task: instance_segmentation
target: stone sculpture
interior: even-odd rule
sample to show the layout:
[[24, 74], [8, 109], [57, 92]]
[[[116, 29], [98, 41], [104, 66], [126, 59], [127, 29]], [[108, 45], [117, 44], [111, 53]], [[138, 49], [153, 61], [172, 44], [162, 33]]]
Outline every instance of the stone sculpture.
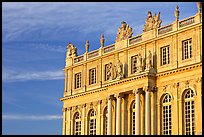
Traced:
[[86, 51], [88, 54], [89, 48], [89, 42], [90, 41], [86, 40], [85, 49], [86, 47]]
[[179, 19], [179, 15], [180, 11], [179, 13], [179, 8], [177, 4], [174, 14], [176, 18], [176, 21], [180, 20]]
[[153, 18], [152, 15], [152, 14], [149, 10], [148, 12], [148, 17], [146, 19], [146, 23], [145, 23], [143, 31], [145, 32], [153, 29], [154, 28], [159, 28], [161, 24], [162, 20], [160, 20], [160, 11], [157, 16], [156, 13]]
[[142, 70], [142, 57], [140, 53], [139, 53], [137, 57], [136, 68], [137, 66], [137, 72], [141, 72]]
[[119, 61], [121, 60], [118, 60], [116, 66], [116, 78], [119, 79], [123, 78], [123, 64]]
[[102, 49], [104, 46], [104, 40], [105, 42], [104, 38], [104, 34], [101, 34], [100, 43]]
[[148, 70], [153, 67], [153, 65], [152, 54], [150, 50], [149, 49], [148, 57], [147, 55], [146, 62], [146, 70]]
[[121, 27], [118, 28], [117, 37], [116, 38], [116, 42], [120, 42], [119, 41], [127, 39], [131, 37], [133, 33], [132, 30], [132, 28], [128, 25], [127, 24], [127, 23], [123, 21], [121, 24]]
[[77, 48], [71, 43], [69, 43], [67, 47], [67, 57], [73, 57], [77, 56]]

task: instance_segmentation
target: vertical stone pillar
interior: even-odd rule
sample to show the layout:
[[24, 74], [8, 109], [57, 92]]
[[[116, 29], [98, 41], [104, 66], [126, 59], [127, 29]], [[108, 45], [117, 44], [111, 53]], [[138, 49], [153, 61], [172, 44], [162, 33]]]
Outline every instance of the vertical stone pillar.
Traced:
[[66, 135], [66, 108], [64, 108], [62, 109], [63, 115], [63, 123], [62, 134], [65, 135]]
[[86, 104], [83, 104], [82, 107], [82, 117], [81, 121], [82, 119], [81, 124], [81, 135], [85, 135], [85, 119], [86, 115], [85, 117], [86, 113], [85, 115], [86, 111]]
[[150, 108], [151, 110], [150, 103], [150, 93], [149, 89], [146, 88], [145, 95], [145, 121], [146, 119], [145, 124], [145, 133], [146, 135], [150, 135], [151, 133], [151, 112]]
[[140, 135], [140, 93], [138, 89], [137, 88], [134, 92], [136, 97], [135, 100], [135, 111], [136, 109], [135, 116], [135, 133], [136, 135]]
[[101, 129], [101, 125], [100, 127], [101, 123], [101, 101], [100, 99], [97, 103], [98, 107], [98, 111], [97, 120], [96, 130], [97, 128], [96, 132], [96, 135], [100, 135]]
[[108, 99], [108, 118], [107, 131], [108, 129], [107, 134], [107, 135], [111, 135], [112, 131], [112, 96], [109, 96]]
[[64, 81], [64, 92], [67, 92], [67, 81], [68, 73], [67, 69], [64, 69], [65, 80]]
[[116, 96], [117, 102], [117, 106], [116, 104], [117, 108], [116, 111], [117, 109], [116, 116], [116, 135], [120, 135], [121, 133], [121, 96], [123, 95], [119, 94], [114, 95]]
[[141, 97], [142, 102], [141, 107], [141, 135], [145, 135], [145, 99], [144, 92]]
[[66, 135], [70, 135], [70, 122], [71, 116], [70, 118], [71, 115], [70, 110], [71, 112], [71, 107], [69, 108], [67, 108], [67, 115], [66, 116], [67, 120], [66, 127], [67, 127], [66, 131]]

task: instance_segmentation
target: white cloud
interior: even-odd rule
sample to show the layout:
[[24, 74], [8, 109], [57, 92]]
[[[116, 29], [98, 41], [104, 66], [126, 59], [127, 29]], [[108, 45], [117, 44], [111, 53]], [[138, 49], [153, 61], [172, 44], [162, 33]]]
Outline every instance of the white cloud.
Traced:
[[28, 116], [24, 115], [2, 115], [2, 119], [5, 120], [55, 120], [62, 119], [62, 115], [46, 115], [42, 116], [36, 115], [29, 115], [31, 116], [27, 115]]
[[38, 80], [51, 80], [64, 79], [64, 74], [62, 70], [52, 71], [33, 72], [23, 71], [18, 71], [3, 69], [2, 76], [2, 81], [5, 82], [14, 82], [21, 81]]

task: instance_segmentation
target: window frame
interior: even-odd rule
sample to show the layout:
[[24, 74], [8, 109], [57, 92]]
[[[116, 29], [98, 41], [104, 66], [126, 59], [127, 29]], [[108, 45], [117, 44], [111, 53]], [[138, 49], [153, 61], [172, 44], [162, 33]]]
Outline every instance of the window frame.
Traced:
[[97, 73], [96, 75], [97, 71], [96, 73], [96, 67], [94, 68], [89, 69], [89, 85], [92, 85], [97, 83]]
[[75, 72], [74, 79], [74, 89], [78, 89], [82, 87], [82, 73], [80, 72], [76, 73]]

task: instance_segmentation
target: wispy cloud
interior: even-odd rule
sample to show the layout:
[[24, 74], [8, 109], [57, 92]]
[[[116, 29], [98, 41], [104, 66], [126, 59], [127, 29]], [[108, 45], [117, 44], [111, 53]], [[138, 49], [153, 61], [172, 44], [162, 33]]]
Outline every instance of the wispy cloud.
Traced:
[[3, 69], [2, 77], [2, 81], [5, 82], [14, 82], [34, 80], [51, 80], [64, 79], [64, 74], [62, 70], [52, 71], [35, 72], [21, 71], [21, 72], [10, 70]]
[[45, 115], [41, 116], [37, 115], [4, 115], [3, 113], [2, 118], [4, 120], [55, 120], [62, 119], [62, 115]]

